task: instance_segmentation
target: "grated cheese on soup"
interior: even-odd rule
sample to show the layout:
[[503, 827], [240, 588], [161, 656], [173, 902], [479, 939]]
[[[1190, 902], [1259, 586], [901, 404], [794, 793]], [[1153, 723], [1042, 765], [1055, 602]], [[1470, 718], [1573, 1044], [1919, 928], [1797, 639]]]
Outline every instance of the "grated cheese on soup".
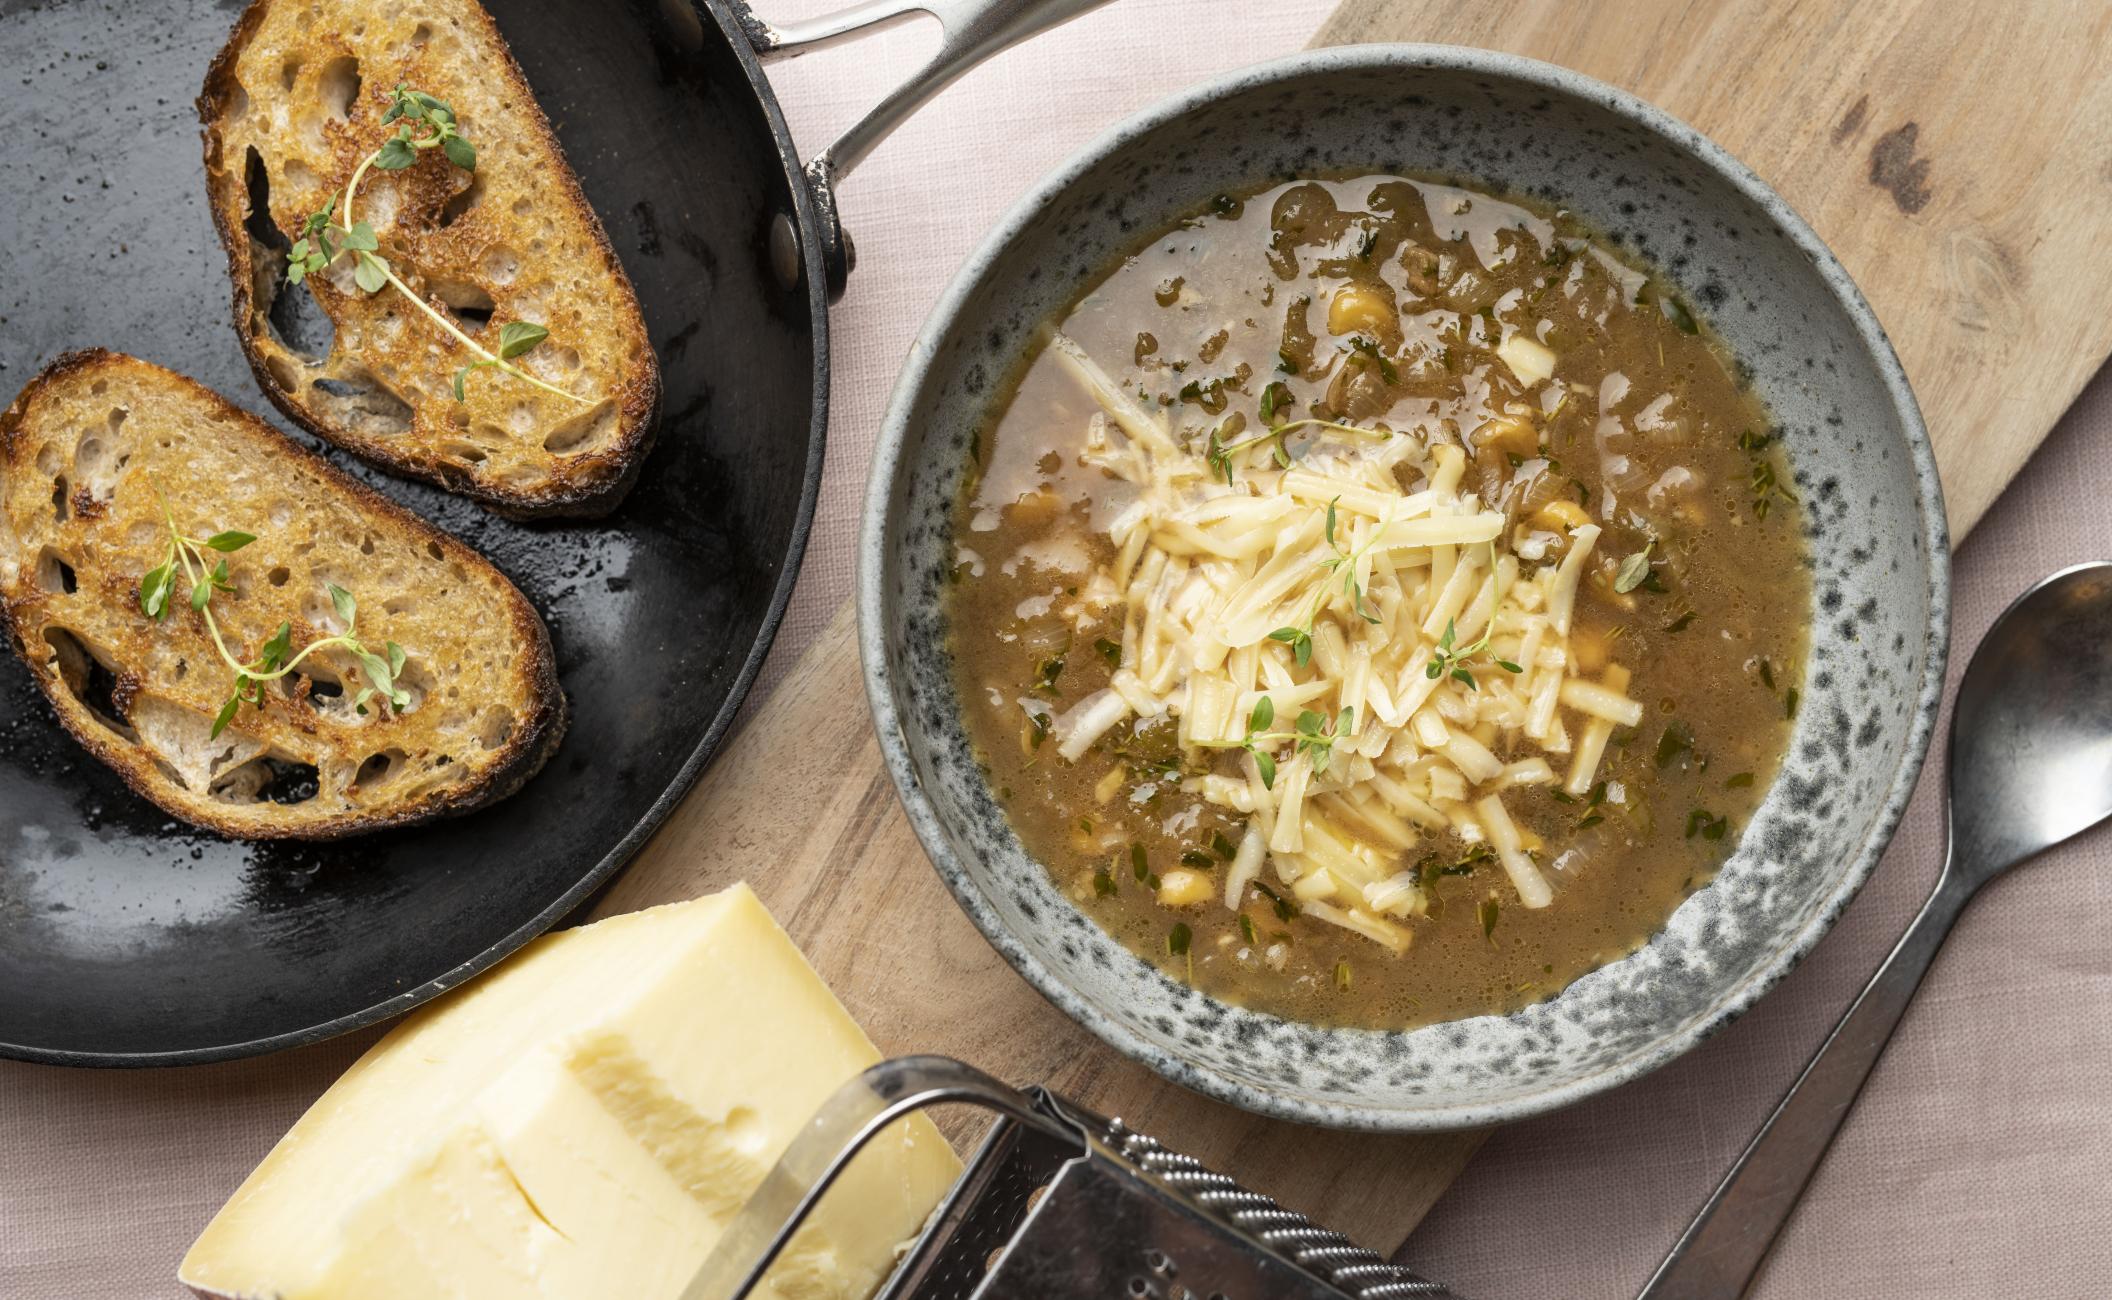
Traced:
[[[1424, 836], [1447, 831], [1495, 853], [1524, 907], [1546, 907], [1553, 893], [1533, 854], [1542, 842], [1506, 811], [1507, 791], [1555, 783], [1572, 796], [1590, 790], [1612, 734], [1643, 717], [1619, 663], [1586, 677], [1569, 650], [1577, 588], [1601, 531], [1579, 511], [1546, 508], [1507, 532], [1504, 515], [1460, 488], [1467, 462], [1459, 445], [1420, 429], [1293, 419], [1279, 410], [1264, 430], [1176, 434], [1163, 414], [1140, 405], [1070, 338], [1057, 334], [1048, 347], [1099, 405], [1085, 432], [1082, 459], [1135, 489], [1107, 528], [1115, 559], [1096, 567], [1064, 613], [1079, 630], [1120, 619], [1119, 664], [1107, 687], [1075, 703], [1049, 724], [1058, 754], [1071, 762], [1131, 718], [1171, 717], [1193, 762], [1213, 751], [1236, 751], [1244, 781], [1214, 773], [1184, 778], [1180, 788], [1246, 820], [1221, 900], [1232, 909], [1265, 868], [1311, 915], [1401, 953], [1429, 900], [1405, 861]], [[1516, 364], [1544, 380], [1552, 362], [1544, 347], [1520, 336]], [[1295, 433], [1305, 441], [1294, 462], [1282, 446]]]

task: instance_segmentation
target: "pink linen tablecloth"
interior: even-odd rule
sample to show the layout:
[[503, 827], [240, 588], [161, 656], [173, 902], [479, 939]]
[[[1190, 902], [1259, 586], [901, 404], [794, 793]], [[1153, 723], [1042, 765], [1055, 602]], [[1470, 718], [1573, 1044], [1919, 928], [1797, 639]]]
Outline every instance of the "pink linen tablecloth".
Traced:
[[[1997, 883], [1966, 917], [1763, 1278], [1759, 1296], [2101, 1296], [2112, 1292], [2112, 1102], [2112, 840], [2097, 834]], [[828, 468], [806, 570], [762, 687], [766, 691], [849, 593], [858, 507], [874, 432], [898, 363], [930, 303], [990, 222], [1036, 177], [1125, 113], [1214, 72], [1302, 47], [1332, 0], [1122, 0], [972, 75], [911, 122], [847, 183], [842, 198], [861, 262], [834, 320], [834, 414]], [[1476, 1298], [1630, 1296], [1903, 925], [1936, 871], [1939, 759], [1874, 881], [1815, 955], [1752, 1014], [1657, 1076], [1575, 1109], [1499, 1132], [1406, 1248], [1409, 1261]], [[222, 1066], [134, 1073], [64, 1071], [0, 1062], [0, 1299], [175, 1296], [175, 1261], [214, 1209], [308, 1103], [377, 1035], [373, 1030], [312, 1049]], [[2012, 594], [2043, 571], [2112, 552], [2102, 488], [2112, 481], [2112, 376], [2101, 377], [1958, 557], [1956, 605], [1958, 662]], [[773, 69], [797, 137], [817, 149], [919, 61], [934, 39], [915, 27]], [[769, 17], [799, 18], [834, 7], [825, 0], [759, 0]]]

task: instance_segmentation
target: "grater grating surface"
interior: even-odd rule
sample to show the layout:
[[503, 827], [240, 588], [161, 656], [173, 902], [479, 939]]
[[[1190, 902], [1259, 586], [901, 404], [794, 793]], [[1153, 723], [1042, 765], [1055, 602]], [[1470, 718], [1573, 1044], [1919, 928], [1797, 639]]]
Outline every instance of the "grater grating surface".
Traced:
[[790, 1148], [715, 1248], [683, 1300], [732, 1300], [749, 1295], [775, 1256], [862, 1144], [901, 1116], [941, 1102], [962, 1102], [993, 1110], [999, 1115], [961, 1177], [879, 1294], [882, 1300], [1450, 1300], [1452, 1294], [1122, 1123], [1096, 1115], [1040, 1087], [1020, 1092], [947, 1057], [910, 1057], [882, 1063], [841, 1089]]

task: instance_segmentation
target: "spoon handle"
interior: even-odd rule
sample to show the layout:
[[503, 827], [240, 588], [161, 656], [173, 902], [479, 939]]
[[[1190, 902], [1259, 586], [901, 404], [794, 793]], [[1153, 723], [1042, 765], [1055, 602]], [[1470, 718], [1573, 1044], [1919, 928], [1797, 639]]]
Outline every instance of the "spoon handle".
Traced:
[[1745, 1292], [1847, 1115], [1971, 892], [1949, 868], [1911, 925], [1639, 1294], [1637, 1300], [1734, 1300]]

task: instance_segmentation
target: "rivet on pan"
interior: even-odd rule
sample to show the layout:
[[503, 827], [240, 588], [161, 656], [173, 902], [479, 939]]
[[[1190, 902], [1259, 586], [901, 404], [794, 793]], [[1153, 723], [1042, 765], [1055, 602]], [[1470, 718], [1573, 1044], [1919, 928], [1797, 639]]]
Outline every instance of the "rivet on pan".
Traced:
[[782, 288], [789, 290], [796, 288], [801, 281], [803, 260], [797, 230], [789, 214], [780, 211], [772, 218], [768, 239], [768, 255], [773, 274]]

